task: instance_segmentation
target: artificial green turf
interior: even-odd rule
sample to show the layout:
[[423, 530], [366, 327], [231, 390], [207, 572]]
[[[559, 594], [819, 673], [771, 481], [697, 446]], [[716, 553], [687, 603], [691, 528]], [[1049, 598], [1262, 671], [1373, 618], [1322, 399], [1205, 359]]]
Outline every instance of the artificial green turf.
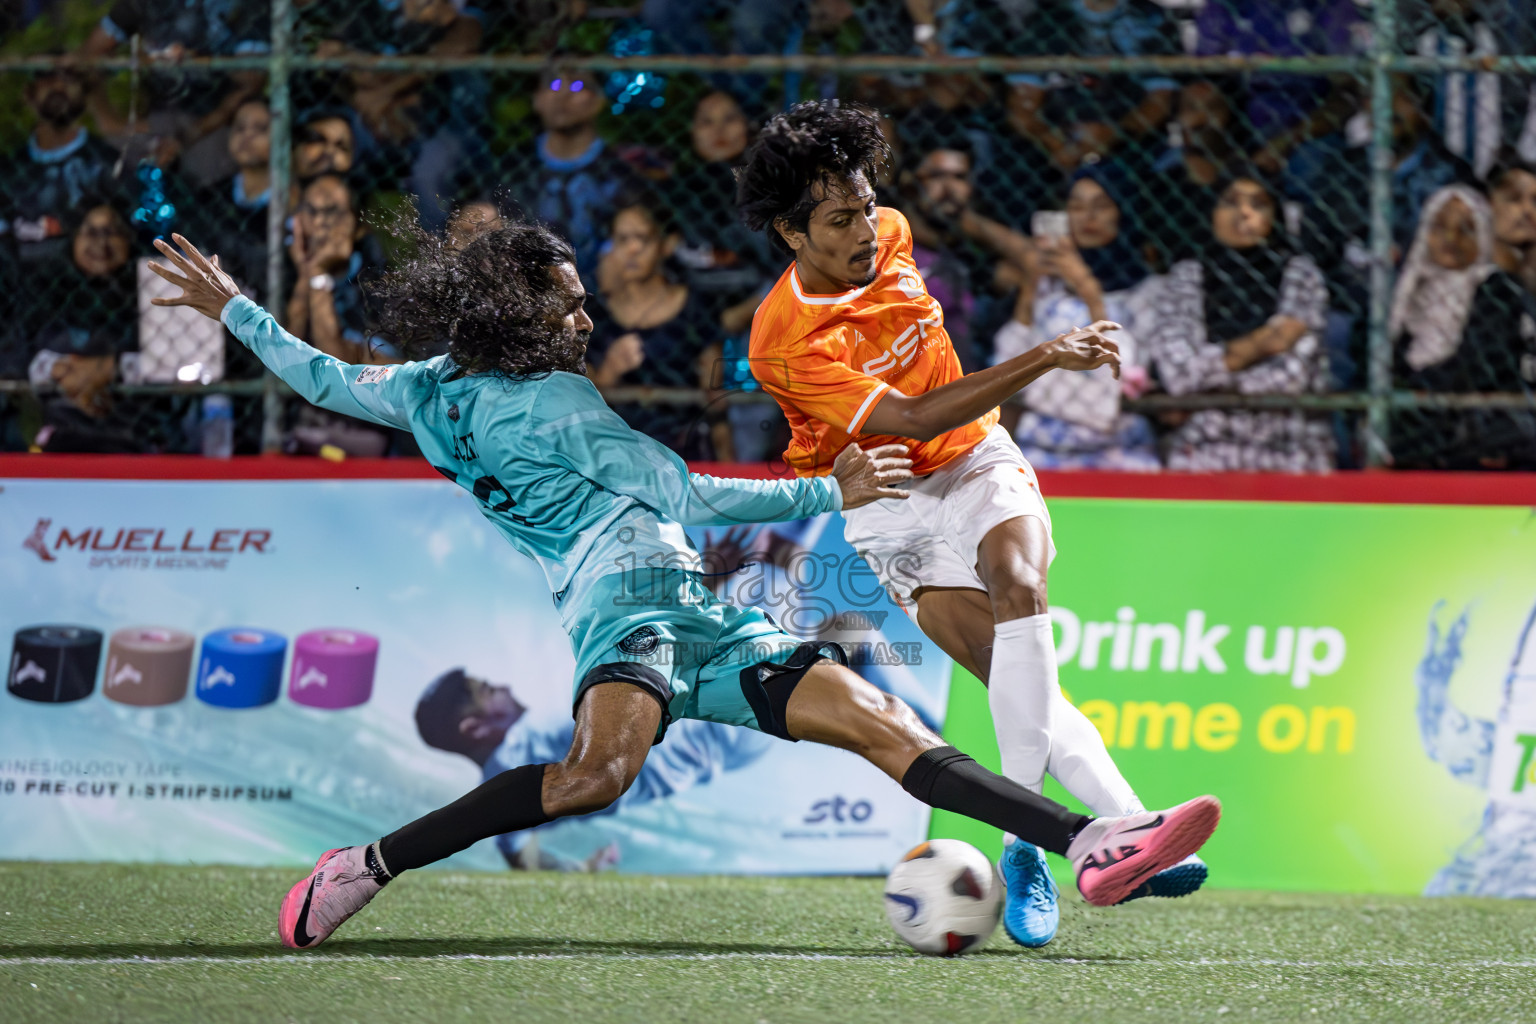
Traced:
[[278, 901], [297, 875], [273, 870], [0, 863], [0, 1022], [83, 1021], [455, 1021], [586, 1024], [614, 1021], [780, 1022], [901, 1021], [940, 1024], [1199, 1021], [1536, 1021], [1536, 906], [1519, 902], [1212, 892], [1177, 901], [1145, 901], [1103, 911], [1066, 899], [1060, 937], [1043, 951], [1022, 951], [1000, 934], [979, 954], [952, 960], [919, 957], [897, 942], [884, 920], [878, 879], [659, 878], [612, 876], [412, 874], [401, 878], [317, 952], [286, 951], [275, 938]]

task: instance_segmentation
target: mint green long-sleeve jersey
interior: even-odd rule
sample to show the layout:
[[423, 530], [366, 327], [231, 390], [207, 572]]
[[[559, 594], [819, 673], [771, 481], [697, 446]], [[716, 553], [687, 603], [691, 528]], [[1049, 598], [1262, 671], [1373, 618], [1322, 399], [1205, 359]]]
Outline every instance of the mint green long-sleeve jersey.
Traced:
[[721, 479], [689, 472], [685, 463], [668, 448], [628, 427], [586, 377], [562, 371], [519, 383], [496, 377], [464, 375], [448, 356], [380, 367], [348, 364], [326, 355], [282, 329], [269, 313], [247, 298], [234, 297], [220, 315], [232, 333], [304, 399], [327, 410], [412, 433], [426, 458], [441, 474], [473, 493], [482, 513], [511, 544], [540, 565], [564, 621], [571, 622], [596, 578], [646, 566], [699, 570], [699, 558], [681, 525], [798, 520], [842, 507], [841, 490], [832, 476], [778, 480]]

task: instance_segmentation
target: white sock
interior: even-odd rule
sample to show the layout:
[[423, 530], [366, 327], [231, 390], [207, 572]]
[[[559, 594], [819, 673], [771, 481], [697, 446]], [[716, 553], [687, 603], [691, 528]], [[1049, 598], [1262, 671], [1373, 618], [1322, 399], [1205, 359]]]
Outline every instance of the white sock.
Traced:
[[1047, 770], [1069, 793], [1089, 808], [1094, 815], [1102, 817], [1121, 816], [1143, 810], [1143, 806], [1107, 751], [1100, 732], [1085, 715], [1063, 697], [1058, 689], [1052, 724], [1051, 747]]
[[1054, 645], [1049, 615], [1039, 614], [995, 624], [988, 688], [989, 703], [1000, 752], [1002, 775], [1039, 794], [1050, 756], [1054, 713], [1061, 702]]
[[[1072, 795], [1098, 816], [1119, 816], [1144, 809], [1108, 753], [1100, 734], [1090, 721], [1061, 695], [1055, 649], [1048, 613], [996, 623], [987, 691], [1001, 758], [1001, 774], [1039, 794], [1046, 770]], [[1006, 834], [1005, 843], [1015, 838]]]

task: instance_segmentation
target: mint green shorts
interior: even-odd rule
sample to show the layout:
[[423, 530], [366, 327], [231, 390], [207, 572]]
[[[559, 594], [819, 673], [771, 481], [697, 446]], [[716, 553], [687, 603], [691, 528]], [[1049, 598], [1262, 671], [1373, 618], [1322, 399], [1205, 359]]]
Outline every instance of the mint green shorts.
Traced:
[[654, 695], [663, 708], [657, 742], [672, 720], [686, 718], [747, 727], [790, 740], [782, 718], [788, 693], [812, 664], [827, 657], [846, 665], [846, 657], [836, 643], [806, 643], [782, 631], [769, 615], [756, 608], [741, 608], [720, 600], [690, 572], [674, 569], [639, 569], [602, 577], [593, 586], [585, 606], [571, 622], [569, 632], [577, 664], [574, 682], [573, 712], [591, 686], [606, 682], [629, 682]]

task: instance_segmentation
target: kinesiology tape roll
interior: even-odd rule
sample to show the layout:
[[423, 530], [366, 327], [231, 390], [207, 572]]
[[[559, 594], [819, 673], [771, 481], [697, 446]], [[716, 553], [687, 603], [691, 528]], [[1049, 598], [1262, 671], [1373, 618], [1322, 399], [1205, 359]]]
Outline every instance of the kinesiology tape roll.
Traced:
[[195, 641], [190, 633], [163, 627], [133, 627], [114, 632], [109, 640], [107, 666], [103, 681], [103, 694], [110, 699], [128, 705], [155, 706], [174, 703], [186, 697]]
[[62, 703], [83, 699], [92, 693], [100, 661], [103, 636], [100, 631], [84, 627], [65, 625], [46, 625], [20, 629], [14, 636], [12, 654], [7, 677], [7, 686], [11, 693], [20, 698], [45, 703]]
[[368, 634], [346, 629], [323, 629], [305, 633], [296, 638], [288, 689], [289, 697], [296, 703], [314, 708], [337, 709], [364, 704], [371, 696], [379, 644], [376, 638]]
[[283, 667], [287, 649], [287, 639], [279, 633], [242, 627], [217, 630], [204, 636], [198, 667], [196, 693], [199, 699], [213, 706], [229, 708], [252, 708], [274, 703], [280, 694]]

